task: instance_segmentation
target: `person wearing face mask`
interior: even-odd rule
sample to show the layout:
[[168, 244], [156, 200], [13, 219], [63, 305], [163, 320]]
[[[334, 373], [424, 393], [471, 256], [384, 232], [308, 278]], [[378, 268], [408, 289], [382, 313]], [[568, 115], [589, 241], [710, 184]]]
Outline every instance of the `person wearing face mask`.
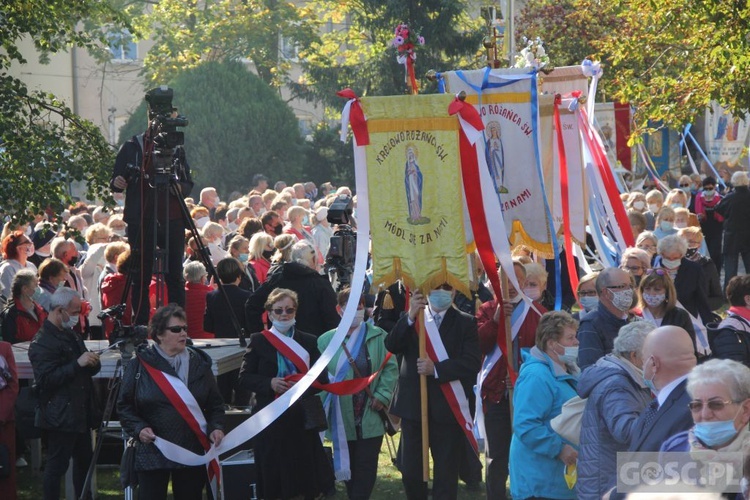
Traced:
[[245, 305], [246, 331], [250, 332], [262, 330], [264, 306], [267, 297], [275, 288], [283, 288], [292, 290], [299, 295], [300, 308], [297, 312], [296, 320], [300, 328], [316, 337], [337, 326], [341, 319], [336, 311], [336, 295], [327, 277], [319, 274], [315, 249], [307, 242], [294, 242], [293, 235], [280, 235], [274, 242], [279, 243], [287, 239], [288, 248], [282, 250], [288, 257], [289, 261], [283, 261], [269, 271], [266, 281], [252, 295]]
[[12, 303], [3, 311], [2, 324], [2, 339], [12, 344], [31, 341], [36, 333], [40, 330], [47, 316], [46, 311], [36, 302], [39, 292], [39, 283], [36, 273], [28, 269], [22, 269], [15, 274], [11, 287], [12, 293]]
[[209, 212], [209, 218], [211, 221], [215, 221], [215, 213], [217, 208], [221, 202], [218, 193], [214, 187], [207, 187], [202, 189], [200, 193], [199, 204], [197, 205], [206, 208]]
[[599, 306], [583, 318], [580, 323], [578, 334], [580, 345], [578, 364], [584, 371], [602, 357], [612, 351], [614, 338], [621, 327], [630, 321], [629, 311], [635, 305], [634, 280], [629, 273], [621, 269], [612, 267], [602, 270], [596, 280], [595, 285], [599, 300]]
[[272, 210], [270, 210], [265, 212], [261, 218], [261, 223], [264, 231], [271, 236], [274, 237], [281, 235], [283, 232], [283, 223], [281, 218], [279, 214]]
[[91, 429], [99, 425], [98, 419], [99, 409], [94, 403], [92, 377], [100, 371], [101, 365], [98, 354], [87, 350], [82, 339], [72, 328], [78, 323], [81, 312], [81, 299], [75, 291], [64, 287], [53, 294], [50, 313], [29, 347], [28, 355], [33, 371], [36, 392], [39, 398], [35, 425], [47, 432], [47, 460], [44, 472], [43, 486], [44, 498], [54, 500], [60, 498], [60, 483], [68, 468], [72, 457], [73, 465], [73, 483], [76, 497], [80, 497], [92, 454]]
[[513, 397], [513, 434], [510, 450], [510, 476], [511, 494], [514, 499], [542, 498], [557, 499], [574, 499], [576, 493], [566, 485], [564, 474], [567, 467], [576, 465], [578, 450], [552, 430], [550, 421], [561, 413], [563, 404], [575, 396], [580, 371], [577, 366], [578, 342], [576, 335], [578, 324], [566, 311], [554, 311], [543, 314], [536, 332], [535, 346], [526, 355], [517, 380]]
[[[441, 388], [445, 384], [448, 391], [451, 381], [460, 382], [471, 409], [473, 405], [473, 386], [480, 368], [480, 352], [477, 339], [477, 328], [475, 318], [462, 312], [453, 306], [455, 291], [450, 284], [444, 283], [430, 291], [427, 297], [418, 290], [414, 290], [409, 300], [408, 313], [402, 315], [385, 340], [385, 346], [391, 352], [400, 356], [399, 388], [390, 412], [401, 418], [402, 428], [400, 469], [407, 499], [427, 499], [428, 485], [423, 481], [422, 468], [420, 375], [425, 375], [427, 380], [429, 419], [429, 443], [434, 463], [433, 484], [433, 498], [456, 498], [458, 486], [460, 459], [464, 452], [466, 437]], [[425, 321], [432, 317], [432, 324], [424, 327], [436, 328], [447, 354], [447, 359], [438, 361], [429, 357], [419, 358], [419, 342], [416, 321]]]
[[598, 272], [593, 272], [585, 275], [579, 280], [577, 291], [578, 302], [581, 308], [579, 311], [573, 314], [574, 319], [580, 322], [583, 318], [598, 307], [599, 303], [598, 294], [596, 290], [596, 280], [599, 274]]
[[719, 273], [714, 262], [703, 250], [705, 240], [700, 228], [692, 226], [679, 230], [678, 235], [688, 243], [688, 249], [685, 256], [688, 260], [699, 263], [703, 271], [707, 281], [707, 298], [710, 309], [713, 311], [720, 309], [725, 303], [725, 298], [721, 286]]
[[667, 273], [660, 269], [654, 269], [648, 271], [641, 282], [638, 291], [639, 301], [638, 305], [641, 311], [641, 316], [656, 327], [669, 325], [681, 327], [688, 332], [695, 347], [696, 341], [695, 331], [688, 313], [683, 309], [677, 306], [676, 292], [673, 282]]
[[254, 267], [249, 264], [250, 254], [248, 239], [238, 235], [231, 240], [227, 246], [228, 250], [228, 257], [234, 258], [240, 265], [242, 272], [239, 288], [250, 292], [251, 293], [258, 289], [261, 284], [255, 273]]
[[648, 253], [641, 249], [629, 247], [624, 251], [621, 259], [620, 268], [630, 273], [634, 278], [636, 286], [639, 284], [647, 269], [650, 269], [651, 258]]
[[[254, 449], [258, 475], [258, 498], [316, 498], [334, 485], [334, 475], [329, 461], [325, 454], [318, 433], [315, 429], [307, 430], [304, 426], [304, 412], [302, 399], [316, 397], [317, 390], [311, 387], [300, 399], [272, 423], [263, 429], [255, 438]], [[255, 392], [257, 403], [252, 412], [257, 413], [291, 388], [294, 383], [285, 379], [289, 375], [299, 373], [300, 369], [290, 358], [291, 352], [304, 359], [308, 369], [317, 361], [320, 355], [316, 336], [305, 332], [295, 318], [302, 303], [294, 291], [278, 287], [267, 295], [264, 307], [272, 324], [272, 328], [251, 335], [248, 348], [243, 360], [238, 383], [244, 390]], [[323, 383], [329, 382], [325, 369], [317, 380]]]
[[[333, 441], [333, 451], [337, 466], [336, 479], [345, 481], [348, 499], [370, 499], [377, 477], [378, 457], [382, 444], [385, 428], [384, 419], [388, 418], [386, 412], [392, 398], [398, 376], [398, 366], [394, 356], [383, 365], [388, 352], [383, 344], [387, 332], [365, 321], [365, 303], [363, 294], [346, 340], [328, 364], [329, 381], [336, 382], [369, 376], [383, 366], [378, 375], [367, 388], [354, 395], [338, 396], [321, 392], [329, 423], [327, 437]], [[337, 294], [337, 311], [342, 316], [350, 295], [350, 289], [346, 288]], [[324, 352], [335, 332], [334, 328], [317, 339], [319, 352]]]
[[[486, 437], [485, 458], [486, 471], [485, 482], [487, 498], [500, 499], [507, 498], [506, 485], [508, 474], [508, 459], [512, 434], [510, 406], [507, 383], [508, 373], [506, 356], [500, 356], [489, 369], [488, 373], [481, 381], [481, 404], [477, 408], [484, 413], [484, 433]], [[498, 342], [505, 342], [504, 324], [500, 325], [501, 317], [500, 307], [504, 308], [504, 313], [512, 318], [516, 310], [525, 316], [513, 339], [513, 368], [516, 373], [521, 362], [521, 349], [529, 349], [535, 345], [535, 336], [541, 315], [547, 311], [542, 304], [535, 302], [533, 308], [526, 306], [514, 286], [509, 280], [508, 296], [501, 306], [495, 298], [481, 305], [476, 315], [478, 330], [479, 346], [483, 357], [483, 367], [487, 368], [495, 350], [499, 349]], [[526, 266], [517, 261], [513, 261], [516, 280], [521, 288], [525, 288], [527, 276]]]
[[210, 253], [210, 258], [215, 267], [218, 263], [218, 262], [227, 256], [227, 252], [221, 248], [221, 241], [223, 234], [223, 228], [218, 224], [213, 222], [209, 222], [202, 228], [202, 236], [205, 244], [208, 248]]
[[60, 260], [53, 258], [49, 258], [41, 263], [39, 270], [39, 287], [42, 291], [36, 300], [48, 313], [52, 294], [58, 289], [65, 286], [65, 282], [68, 272], [67, 266]]
[[580, 500], [599, 499], [607, 492], [611, 484], [611, 478], [616, 476], [617, 453], [626, 451], [631, 441], [633, 427], [639, 415], [652, 400], [651, 392], [643, 382], [641, 351], [646, 335], [656, 327], [652, 324], [644, 321], [635, 321], [622, 327], [614, 341], [613, 351], [599, 360], [582, 374], [578, 383], [578, 395], [587, 400], [582, 420], [578, 461], [578, 478], [575, 491]]
[[688, 175], [682, 175], [678, 181], [678, 187], [681, 192], [685, 194], [685, 203], [683, 206], [686, 208], [690, 207], [692, 204], [693, 181]]
[[327, 219], [328, 209], [326, 206], [322, 206], [317, 208], [313, 217], [313, 225], [312, 232], [313, 238], [317, 247], [323, 256], [327, 256], [330, 246], [330, 240], [333, 234], [333, 230], [330, 225]]
[[659, 255], [655, 261], [654, 268], [662, 267], [674, 282], [679, 307], [683, 308], [694, 317], [700, 318], [704, 325], [716, 320], [708, 304], [707, 295], [707, 281], [700, 264], [685, 258], [688, 248], [686, 241], [678, 235], [673, 235], [664, 238], [659, 241], [657, 249]]
[[256, 276], [260, 284], [265, 283], [271, 264], [271, 258], [275, 251], [273, 244], [273, 238], [264, 232], [258, 232], [252, 236], [249, 242], [249, 263], [253, 268]]
[[523, 289], [524, 294], [532, 300], [540, 303], [547, 310], [553, 310], [555, 303], [554, 297], [548, 290], [548, 273], [542, 265], [534, 262], [525, 265], [526, 275], [525, 283]]
[[30, 239], [21, 231], [14, 231], [3, 238], [2, 243], [2, 255], [4, 260], [0, 265], [0, 294], [7, 299], [11, 298], [11, 290], [13, 278], [17, 272], [23, 269], [27, 269], [35, 273], [37, 272], [36, 266], [27, 259], [34, 253], [33, 245]]
[[656, 254], [658, 241], [656, 237], [653, 232], [647, 231], [643, 231], [636, 239], [636, 247], [647, 252], [650, 258], [650, 261], [652, 264]]
[[[694, 368], [687, 377], [687, 391], [690, 398], [689, 407], [694, 425], [689, 429], [674, 435], [662, 445], [661, 452], [688, 452], [692, 454], [711, 451], [726, 453], [740, 453], [745, 456], [750, 445], [750, 370], [747, 366], [732, 360], [713, 359]], [[741, 461], [737, 466], [738, 470], [743, 470]]]
[[716, 266], [717, 271], [720, 273], [722, 264], [722, 233], [724, 218], [715, 210], [722, 198], [716, 189], [716, 180], [710, 176], [703, 179], [703, 189], [695, 196], [695, 209], [710, 257]]
[[646, 229], [652, 232], [655, 228], [655, 219], [664, 202], [664, 197], [662, 192], [657, 189], [653, 189], [646, 193], [645, 199], [647, 204], [647, 212], [645, 212], [647, 219]]
[[674, 209], [668, 206], [663, 206], [658, 213], [655, 222], [655, 228], [653, 232], [654, 236], [659, 240], [668, 235], [676, 234], [677, 230], [674, 228], [675, 214]]
[[688, 195], [681, 189], [672, 189], [666, 196], [664, 205], [673, 208], [688, 208]]

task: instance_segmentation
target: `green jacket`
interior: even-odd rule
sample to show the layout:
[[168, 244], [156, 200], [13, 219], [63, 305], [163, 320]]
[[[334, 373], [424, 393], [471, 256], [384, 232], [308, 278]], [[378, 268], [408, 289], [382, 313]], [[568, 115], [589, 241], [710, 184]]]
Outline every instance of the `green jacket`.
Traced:
[[[398, 377], [398, 369], [395, 356], [392, 356], [375, 379], [370, 383], [370, 389], [375, 397], [388, 408], [390, 403]], [[378, 327], [367, 323], [367, 334], [365, 342], [373, 371], [377, 370], [382, 364], [388, 352], [383, 344], [387, 332]], [[384, 424], [379, 415], [370, 406], [371, 400], [367, 399], [362, 424], [362, 438], [366, 439], [384, 435]], [[356, 440], [356, 434], [351, 396], [341, 396], [340, 399], [347, 440]], [[336, 331], [332, 330], [325, 333], [318, 338], [318, 347], [321, 353], [325, 350]], [[340, 347], [328, 365], [328, 370], [335, 370], [339, 358], [344, 352]], [[355, 378], [350, 364], [345, 380]], [[329, 393], [321, 392], [320, 396], [324, 402]], [[330, 430], [326, 432], [326, 436], [330, 439]]]

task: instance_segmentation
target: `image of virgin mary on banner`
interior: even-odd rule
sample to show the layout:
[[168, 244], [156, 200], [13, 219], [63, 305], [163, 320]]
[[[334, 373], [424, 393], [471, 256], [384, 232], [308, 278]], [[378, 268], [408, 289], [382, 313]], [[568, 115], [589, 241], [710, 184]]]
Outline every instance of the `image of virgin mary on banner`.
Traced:
[[488, 169], [495, 185], [509, 239], [514, 244], [523, 243], [550, 256], [552, 252], [550, 230], [551, 204], [547, 201], [543, 183], [538, 140], [540, 132], [539, 127], [538, 103], [531, 90], [533, 80], [528, 70], [507, 69], [490, 71], [482, 69], [470, 71], [451, 71], [442, 73], [447, 85], [447, 92], [454, 95], [464, 90], [467, 94], [466, 102], [474, 105], [481, 116], [485, 126], [484, 139], [486, 146], [484, 158], [479, 158], [480, 168]]
[[410, 288], [432, 289], [446, 282], [466, 294], [469, 281], [465, 244], [463, 200], [458, 141], [459, 119], [447, 113], [453, 97], [443, 94], [361, 98], [361, 104], [366, 117], [370, 143], [366, 147], [366, 169], [369, 189], [373, 266], [373, 284], [386, 286], [400, 279]]

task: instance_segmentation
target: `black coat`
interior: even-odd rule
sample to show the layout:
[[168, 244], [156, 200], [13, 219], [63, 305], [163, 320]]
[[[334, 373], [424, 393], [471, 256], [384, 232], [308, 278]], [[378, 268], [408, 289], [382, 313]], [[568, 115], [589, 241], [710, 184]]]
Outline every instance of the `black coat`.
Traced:
[[[170, 364], [157, 352], [155, 347], [143, 345], [137, 351], [137, 357], [133, 358], [125, 368], [117, 406], [120, 421], [124, 431], [130, 436], [138, 439], [139, 434], [145, 427], [151, 427], [156, 435], [195, 453], [203, 455], [204, 451], [198, 439], [152, 378], [141, 364], [144, 362], [170, 375], [178, 376]], [[188, 347], [190, 356], [187, 387], [200, 405], [207, 422], [207, 434], [224, 428], [224, 406], [212, 370], [212, 362], [210, 357], [202, 351]], [[165, 458], [153, 443], [144, 444], [139, 441], [136, 451], [136, 470], [170, 469], [184, 467]]]
[[723, 232], [723, 253], [731, 255], [740, 253], [750, 251], [750, 188], [743, 186], [738, 186], [721, 200], [715, 210], [724, 217]]
[[674, 283], [677, 293], [677, 299], [688, 312], [696, 317], [700, 317], [705, 325], [714, 320], [713, 314], [708, 303], [707, 294], [707, 280], [699, 263], [691, 261], [686, 258], [682, 258]]
[[718, 325], [710, 325], [708, 329], [708, 337], [713, 357], [717, 359], [730, 359], [744, 364], [750, 368], [750, 323], [739, 316], [734, 314], [731, 314]]
[[231, 318], [231, 311], [233, 311], [241, 327], [245, 326], [245, 303], [250, 298], [251, 293], [234, 285], [223, 285], [232, 307], [228, 306], [224, 297], [220, 290], [213, 290], [206, 295], [206, 307], [203, 324], [203, 329], [207, 332], [214, 333], [217, 338], [235, 338], [239, 337], [239, 332], [235, 331]]
[[681, 327], [687, 331], [691, 338], [695, 351], [696, 349], [696, 335], [695, 330], [689, 315], [685, 310], [678, 307], [674, 307], [665, 313], [660, 326], [668, 326], [668, 325]]
[[[474, 317], [463, 313], [452, 307], [447, 310], [439, 328], [439, 332], [449, 358], [435, 364], [438, 378], [427, 376], [429, 415], [430, 419], [440, 423], [455, 423], [455, 418], [439, 385], [456, 380], [460, 381], [469, 400], [470, 408], [474, 407], [474, 396], [473, 389], [481, 364], [481, 355], [479, 347], [476, 321]], [[385, 346], [391, 352], [401, 356], [399, 382], [391, 409], [393, 414], [409, 420], [419, 421], [421, 417], [420, 377], [417, 371], [416, 362], [419, 355], [418, 336], [414, 325], [408, 325], [408, 316], [405, 312], [385, 339]]]
[[93, 399], [92, 377], [101, 369], [100, 363], [93, 367], [81, 367], [76, 360], [87, 350], [81, 337], [71, 329], [61, 330], [47, 319], [29, 347], [29, 357], [33, 370], [36, 390], [39, 396], [39, 406], [36, 413], [35, 426], [43, 429], [82, 433], [99, 425], [99, 409]]
[[[301, 495], [307, 498], [314, 498], [334, 485], [333, 471], [323, 449], [318, 433], [304, 428], [304, 410], [300, 402], [302, 398], [316, 398], [317, 389], [310, 388], [300, 399], [260, 433], [255, 440], [255, 454], [259, 472], [259, 498], [291, 498]], [[240, 370], [239, 385], [249, 391], [255, 392], [257, 402], [254, 413], [274, 402], [275, 394], [271, 387], [271, 381], [278, 373], [277, 351], [262, 333], [253, 333]], [[316, 337], [295, 328], [292, 338], [296, 341], [309, 353], [311, 366], [319, 359]], [[328, 381], [327, 370], [323, 370], [318, 380], [324, 384]]]
[[317, 337], [328, 331], [337, 327], [340, 321], [340, 317], [336, 311], [337, 297], [328, 279], [307, 266], [296, 262], [289, 262], [280, 266], [273, 272], [269, 274], [266, 281], [248, 300], [245, 306], [245, 314], [247, 322], [246, 332], [258, 332], [264, 329], [262, 317], [266, 300], [272, 291], [277, 288], [285, 288], [295, 291], [298, 296], [298, 309], [296, 315], [296, 325], [301, 331], [308, 332]]

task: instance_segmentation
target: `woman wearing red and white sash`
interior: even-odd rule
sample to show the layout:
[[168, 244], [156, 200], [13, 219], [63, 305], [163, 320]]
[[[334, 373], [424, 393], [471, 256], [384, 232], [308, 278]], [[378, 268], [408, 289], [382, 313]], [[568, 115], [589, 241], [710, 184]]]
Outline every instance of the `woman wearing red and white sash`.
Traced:
[[156, 310], [149, 326], [149, 334], [156, 344], [140, 346], [137, 353], [125, 369], [118, 405], [118, 412], [123, 428], [128, 435], [139, 440], [136, 450], [135, 468], [138, 474], [140, 499], [166, 499], [170, 477], [175, 500], [202, 499], [207, 480], [218, 482], [218, 467], [215, 461], [207, 466], [187, 467], [168, 460], [154, 444], [156, 436], [198, 454], [203, 454], [213, 443], [217, 445], [223, 440], [224, 408], [211, 368], [211, 358], [203, 352], [186, 346], [187, 336], [185, 311], [174, 303]]
[[[334, 483], [333, 471], [324, 451], [317, 430], [305, 430], [305, 417], [302, 399], [315, 397], [316, 389], [312, 389], [255, 437], [255, 457], [258, 470], [259, 498], [269, 499], [302, 497], [311, 499], [330, 489]], [[286, 376], [306, 372], [319, 357], [316, 336], [295, 329], [295, 317], [298, 306], [297, 293], [281, 287], [271, 292], [266, 301], [265, 308], [273, 325], [272, 329], [252, 334], [240, 373], [239, 383], [242, 388], [256, 393], [257, 404], [253, 411], [260, 410], [291, 388], [293, 382], [285, 380]], [[325, 370], [318, 380], [324, 383], [328, 381]]]

